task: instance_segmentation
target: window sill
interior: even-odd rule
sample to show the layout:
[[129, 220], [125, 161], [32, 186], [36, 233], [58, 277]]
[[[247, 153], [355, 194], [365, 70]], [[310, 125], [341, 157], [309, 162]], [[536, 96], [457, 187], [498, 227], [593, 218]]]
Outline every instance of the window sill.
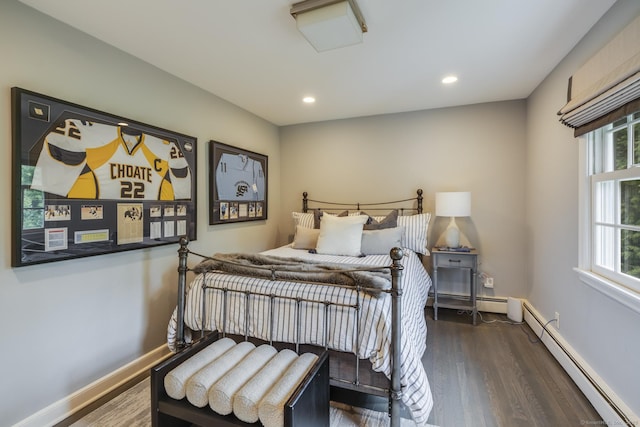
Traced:
[[582, 282], [606, 296], [618, 302], [640, 314], [640, 294], [633, 291], [604, 278], [589, 271], [578, 268], [574, 268]]

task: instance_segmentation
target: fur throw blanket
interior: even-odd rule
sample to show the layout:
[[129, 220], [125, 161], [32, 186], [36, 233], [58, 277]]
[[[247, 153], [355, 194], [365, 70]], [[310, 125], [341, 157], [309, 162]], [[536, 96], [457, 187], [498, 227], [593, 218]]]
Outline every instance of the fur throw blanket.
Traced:
[[[391, 274], [389, 269], [367, 271], [368, 266], [327, 263], [313, 261], [296, 258], [271, 256], [269, 255], [236, 253], [224, 254], [219, 253], [202, 261], [192, 269], [196, 273], [216, 271], [275, 280], [285, 280], [324, 283], [348, 286], [360, 286], [368, 293], [376, 297], [380, 295], [379, 290], [387, 290], [391, 288]], [[356, 270], [358, 269], [366, 269], [357, 271], [341, 271], [344, 270]]]

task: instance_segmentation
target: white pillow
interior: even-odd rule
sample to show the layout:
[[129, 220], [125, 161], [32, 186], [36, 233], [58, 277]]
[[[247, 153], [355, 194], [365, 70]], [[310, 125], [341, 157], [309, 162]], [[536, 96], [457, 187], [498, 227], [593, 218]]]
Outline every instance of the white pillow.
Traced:
[[401, 247], [403, 231], [403, 227], [394, 227], [396, 228], [391, 228], [375, 230], [364, 230], [362, 234], [361, 252], [365, 255], [384, 254], [388, 254], [393, 247]]
[[359, 216], [348, 216], [344, 217], [324, 216], [320, 223], [320, 232], [316, 248], [316, 252], [320, 254], [325, 254], [351, 256], [361, 256], [361, 245], [363, 226], [368, 221], [368, 216], [361, 215]]
[[301, 226], [307, 228], [314, 229], [314, 216], [313, 212], [301, 213], [303, 212], [292, 212], [292, 217], [294, 221], [295, 226]]
[[320, 231], [319, 229], [308, 228], [298, 225], [296, 229], [293, 245], [292, 243], [292, 248], [299, 249], [314, 249], [316, 248], [319, 235]]
[[427, 240], [428, 230], [431, 214], [429, 213], [424, 213], [420, 214], [403, 216], [398, 216], [397, 225], [404, 227], [404, 231], [402, 239], [402, 247], [409, 249], [420, 254], [429, 255], [429, 252], [427, 248]]

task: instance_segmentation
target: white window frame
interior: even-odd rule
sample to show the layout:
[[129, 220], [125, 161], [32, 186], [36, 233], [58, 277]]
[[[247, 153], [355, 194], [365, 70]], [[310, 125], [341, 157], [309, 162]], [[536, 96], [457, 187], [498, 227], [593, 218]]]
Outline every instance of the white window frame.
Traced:
[[[605, 270], [593, 264], [593, 232], [594, 228], [593, 217], [593, 194], [592, 187], [595, 181], [592, 177], [591, 170], [593, 162], [591, 157], [593, 152], [590, 148], [589, 135], [579, 137], [579, 217], [578, 266], [575, 270], [578, 274], [581, 281], [599, 292], [640, 313], [640, 284], [622, 275]], [[640, 178], [640, 167], [621, 171], [611, 172], [610, 177], [614, 179], [634, 177]]]

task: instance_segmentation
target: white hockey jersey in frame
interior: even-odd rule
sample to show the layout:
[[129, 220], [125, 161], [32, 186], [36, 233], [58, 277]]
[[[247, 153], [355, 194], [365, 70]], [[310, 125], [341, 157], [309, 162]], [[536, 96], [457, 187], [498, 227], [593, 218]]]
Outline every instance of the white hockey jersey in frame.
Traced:
[[38, 158], [31, 188], [74, 199], [156, 200], [186, 200], [191, 198], [191, 173], [187, 162], [179, 147], [175, 143], [142, 133], [131, 135], [126, 134], [121, 127], [75, 119], [66, 119], [64, 124], [46, 135], [42, 150]]

